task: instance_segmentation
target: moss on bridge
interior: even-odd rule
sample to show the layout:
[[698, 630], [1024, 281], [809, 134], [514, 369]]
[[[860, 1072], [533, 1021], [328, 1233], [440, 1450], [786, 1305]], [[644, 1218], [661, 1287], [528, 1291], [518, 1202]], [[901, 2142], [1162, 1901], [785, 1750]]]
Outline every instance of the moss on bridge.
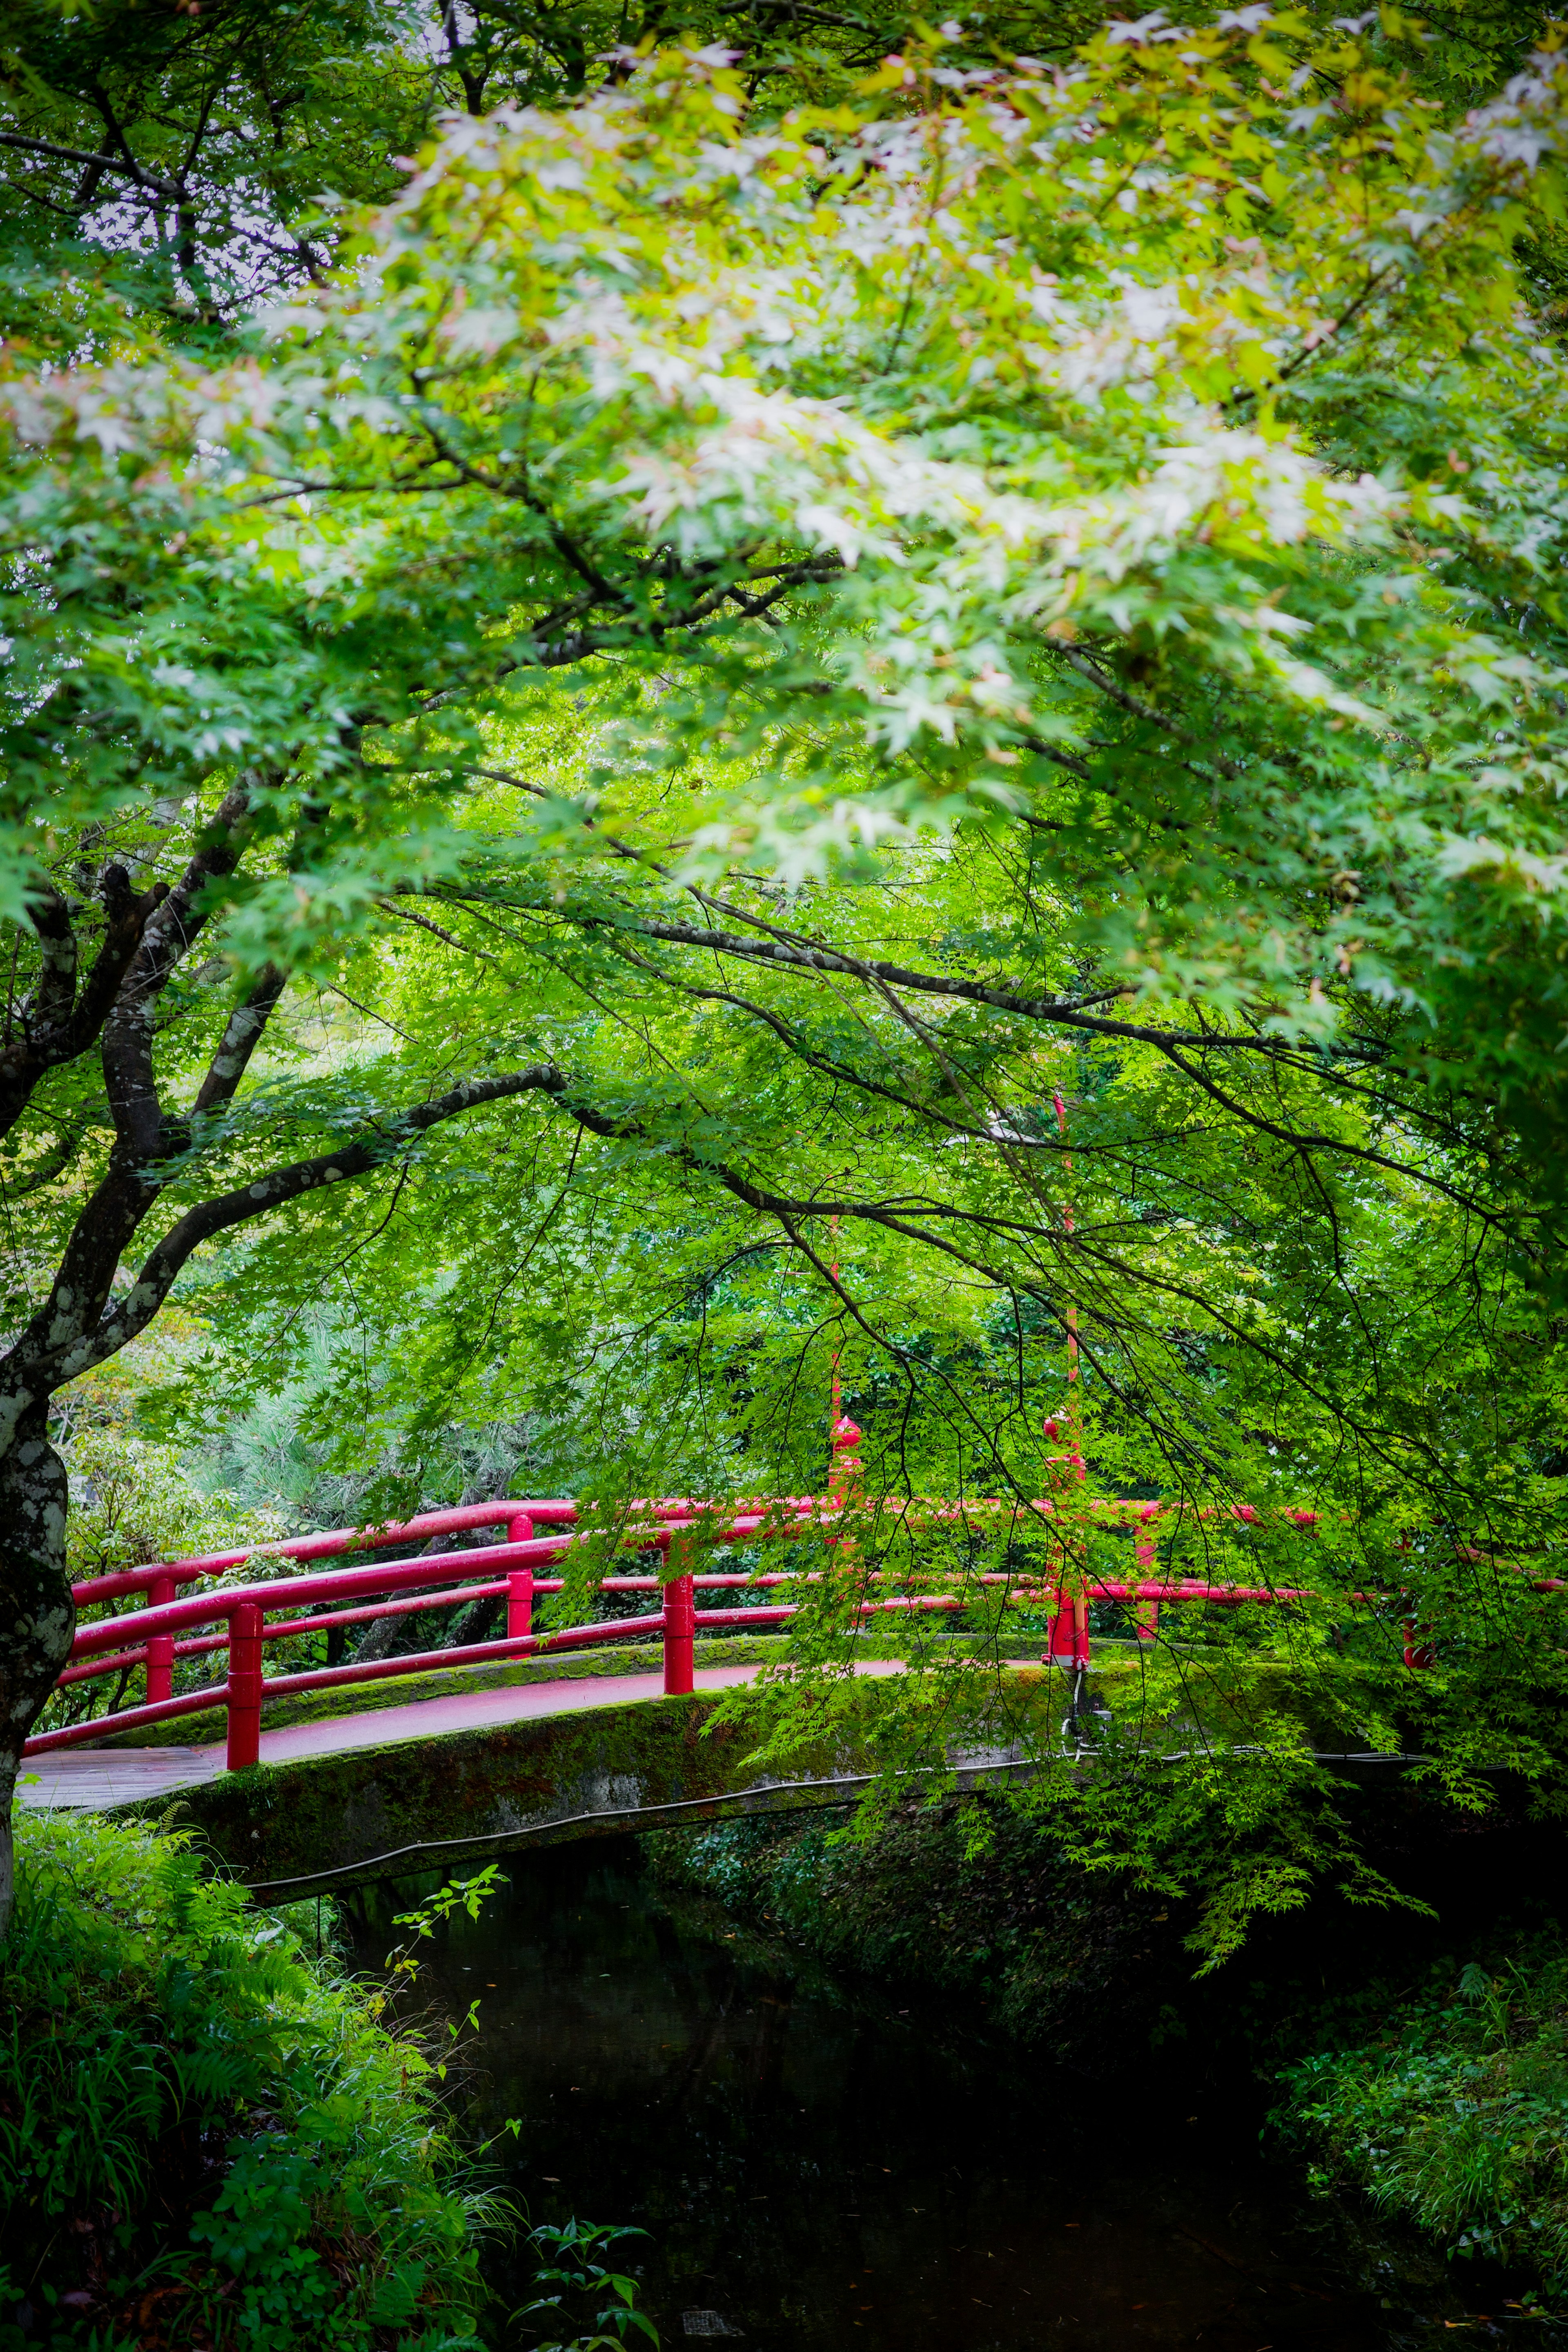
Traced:
[[[386, 1742], [266, 1764], [114, 1809], [124, 1815], [175, 1818], [197, 1829], [215, 1861], [280, 1900], [304, 1881], [328, 1877], [340, 1885], [469, 1862], [512, 1847], [717, 1819], [731, 1813], [841, 1803], [875, 1772], [875, 1759], [851, 1720], [793, 1759], [787, 1780], [764, 1779], [748, 1760], [754, 1736], [741, 1724], [711, 1721], [724, 1694], [700, 1691], [687, 1697], [627, 1700], [487, 1725], [402, 1735]], [[980, 1784], [1016, 1768], [1006, 1761], [1012, 1740], [1047, 1738], [1060, 1710], [1061, 1679], [1035, 1665], [1010, 1675], [987, 1754], [961, 1769], [961, 1784]]]
[[[786, 1782], [762, 1778], [749, 1759], [753, 1736], [738, 1722], [710, 1723], [723, 1694], [700, 1691], [689, 1697], [626, 1700], [470, 1727], [399, 1731], [384, 1742], [262, 1765], [192, 1787], [174, 1801], [223, 1865], [281, 1900], [306, 1881], [348, 1885], [470, 1862], [515, 1846], [710, 1821], [729, 1815], [842, 1802], [875, 1773], [878, 1762], [852, 1706], [817, 1748], [795, 1755]], [[1292, 1717], [1305, 1744], [1332, 1750], [1343, 1745], [1315, 1723], [1289, 1672], [1227, 1675], [1219, 1658], [1205, 1662], [1202, 1699], [1139, 1720], [1136, 1739], [1147, 1765], [1205, 1735], [1247, 1740]], [[960, 1786], [984, 1787], [1028, 1768], [1020, 1759], [1056, 1754], [1072, 1769], [1092, 1768], [1062, 1721], [1069, 1678], [1059, 1671], [1016, 1664], [995, 1684], [992, 1705], [964, 1727], [972, 1760], [959, 1771]], [[467, 1691], [488, 1696], [509, 1683], [564, 1677], [517, 1666], [486, 1674], [460, 1668], [370, 1686], [383, 1707]], [[1131, 1644], [1117, 1656], [1101, 1654], [1093, 1682], [1125, 1728], [1137, 1706], [1141, 1665]], [[704, 1664], [779, 1655], [778, 1637], [752, 1636], [704, 1649]], [[146, 1815], [170, 1811], [167, 1795], [117, 1810]], [[623, 1651], [582, 1667], [625, 1671], [631, 1662]], [[338, 1704], [351, 1696], [364, 1714], [367, 1692], [321, 1694]]]
[[750, 1738], [734, 1725], [708, 1726], [722, 1694], [700, 1692], [689, 1696], [634, 1701], [468, 1729], [451, 1730], [251, 1768], [165, 1796], [114, 1809], [122, 1815], [174, 1818], [196, 1829], [213, 1859], [279, 1900], [299, 1881], [330, 1875], [341, 1885], [475, 1860], [521, 1844], [546, 1843], [673, 1822], [721, 1818], [731, 1811], [843, 1801], [842, 1774], [860, 1762], [841, 1744], [802, 1761], [799, 1785], [760, 1785], [743, 1765]]

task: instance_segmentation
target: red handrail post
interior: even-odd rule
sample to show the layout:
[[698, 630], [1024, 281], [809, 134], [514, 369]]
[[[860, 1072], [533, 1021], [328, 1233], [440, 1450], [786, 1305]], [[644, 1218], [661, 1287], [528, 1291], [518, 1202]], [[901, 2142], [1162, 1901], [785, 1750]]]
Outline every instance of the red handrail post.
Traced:
[[830, 1433], [832, 1453], [826, 1499], [829, 1505], [842, 1508], [853, 1499], [857, 1499], [863, 1466], [856, 1449], [862, 1439], [862, 1430], [848, 1416], [841, 1416], [833, 1423]]
[[[530, 1636], [531, 1631], [531, 1609], [534, 1579], [531, 1563], [509, 1571], [507, 1611], [507, 1636], [509, 1640]], [[522, 1542], [531, 1540], [534, 1533], [531, 1518], [521, 1516], [508, 1522], [507, 1541]]]
[[[173, 1669], [174, 1655], [174, 1636], [171, 1633], [150, 1636], [146, 1645], [146, 1701], [151, 1704], [167, 1701], [173, 1696]], [[156, 1579], [148, 1590], [147, 1605], [156, 1607], [174, 1601], [176, 1597], [176, 1580], [172, 1573]]]
[[229, 1669], [227, 1685], [227, 1728], [226, 1768], [232, 1771], [253, 1766], [258, 1761], [262, 1687], [262, 1606], [257, 1601], [239, 1602], [229, 1617]]
[[[1155, 1507], [1146, 1507], [1142, 1514], [1135, 1546], [1137, 1571], [1141, 1581], [1154, 1581], [1157, 1564], [1156, 1533], [1151, 1523], [1156, 1516]], [[1158, 1599], [1140, 1599], [1134, 1610], [1135, 1636], [1140, 1643], [1152, 1643], [1158, 1640], [1160, 1604]]]
[[693, 1575], [689, 1572], [672, 1579], [665, 1587], [663, 1618], [664, 1685], [665, 1696], [691, 1694], [694, 1687], [693, 1654], [695, 1626], [695, 1594]]
[[531, 1634], [531, 1607], [533, 1593], [533, 1577], [531, 1568], [525, 1567], [509, 1573], [507, 1604], [507, 1638], [513, 1641]]
[[1076, 1656], [1075, 1603], [1072, 1595], [1066, 1591], [1058, 1589], [1047, 1644], [1047, 1656], [1050, 1663], [1073, 1664]]

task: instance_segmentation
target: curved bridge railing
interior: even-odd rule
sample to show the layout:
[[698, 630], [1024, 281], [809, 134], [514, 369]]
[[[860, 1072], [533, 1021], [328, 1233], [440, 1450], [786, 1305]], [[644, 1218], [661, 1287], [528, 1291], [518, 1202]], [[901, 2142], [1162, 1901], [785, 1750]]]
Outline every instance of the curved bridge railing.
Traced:
[[[821, 1580], [821, 1570], [668, 1572], [682, 1535], [731, 1547], [811, 1534], [836, 1545], [847, 1506], [858, 1430], [842, 1422], [834, 1432], [838, 1458], [826, 1496], [775, 1500], [725, 1518], [685, 1499], [647, 1504], [616, 1538], [618, 1549], [664, 1555], [664, 1573], [601, 1574], [589, 1588], [599, 1595], [658, 1596], [654, 1610], [536, 1632], [534, 1601], [564, 1590], [568, 1579], [552, 1572], [598, 1529], [582, 1529], [571, 1500], [508, 1500], [442, 1509], [378, 1528], [328, 1531], [252, 1548], [162, 1563], [80, 1582], [73, 1588], [79, 1608], [139, 1599], [141, 1606], [79, 1628], [60, 1685], [140, 1671], [145, 1676], [146, 1702], [35, 1735], [23, 1750], [30, 1756], [223, 1707], [226, 1714], [226, 1767], [238, 1770], [258, 1761], [262, 1706], [268, 1699], [421, 1674], [522, 1660], [658, 1636], [666, 1696], [691, 1692], [697, 1634], [781, 1624], [795, 1615], [799, 1602], [749, 1598]], [[1154, 1574], [1156, 1528], [1166, 1506], [1134, 1500], [1088, 1505], [1095, 1518], [1133, 1534], [1137, 1576], [1055, 1581], [996, 1571], [977, 1579], [1051, 1616], [1046, 1659], [1082, 1669], [1089, 1658], [1089, 1605], [1100, 1600], [1132, 1605], [1138, 1639], [1156, 1641], [1163, 1602], [1286, 1603], [1304, 1596], [1287, 1591]], [[268, 1676], [263, 1670], [266, 1644], [475, 1601], [505, 1600], [505, 1637]], [[469, 1549], [313, 1572], [311, 1563], [455, 1533], [480, 1538]], [[967, 1604], [957, 1593], [868, 1592], [850, 1605], [861, 1618], [895, 1611], [961, 1612]], [[180, 1597], [180, 1587], [202, 1582], [263, 1557], [291, 1561], [299, 1573]], [[174, 1695], [174, 1662], [202, 1656], [226, 1657], [223, 1680]], [[745, 1606], [698, 1607], [698, 1597], [744, 1591]], [[921, 1506], [944, 1515], [999, 1512], [1005, 1505]], [[1304, 1533], [1314, 1522], [1310, 1512], [1287, 1515]], [[1034, 1507], [1048, 1518], [1058, 1507], [1047, 1499]]]

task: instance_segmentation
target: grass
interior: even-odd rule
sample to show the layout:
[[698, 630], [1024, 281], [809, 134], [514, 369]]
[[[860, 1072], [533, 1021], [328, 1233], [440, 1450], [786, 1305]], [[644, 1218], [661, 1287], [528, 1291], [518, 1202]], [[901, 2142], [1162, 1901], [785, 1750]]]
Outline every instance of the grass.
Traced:
[[1425, 1985], [1411, 1992], [1363, 1995], [1361, 2031], [1339, 2033], [1345, 2046], [1310, 2056], [1282, 2073], [1291, 2104], [1272, 2119], [1286, 2136], [1314, 2147], [1320, 2186], [1354, 2183], [1383, 2210], [1404, 2216], [1437, 2238], [1453, 2256], [1488, 2259], [1534, 2272], [1553, 2301], [1568, 2294], [1568, 1944], [1554, 1927], [1467, 1962], [1439, 1960]]
[[0, 2352], [67, 2345], [103, 2352], [214, 2352], [241, 2345], [249, 2352], [478, 2352], [479, 2233], [489, 2216], [484, 2197], [464, 2189], [458, 2158], [442, 2129], [433, 2067], [414, 2041], [387, 2028], [377, 1995], [311, 1959], [315, 1910], [262, 1910], [237, 1885], [205, 1875], [182, 1834], [76, 1815], [36, 1814], [18, 1822], [18, 1900], [12, 1937], [0, 1956], [0, 2176], [5, 2264], [0, 2267]]

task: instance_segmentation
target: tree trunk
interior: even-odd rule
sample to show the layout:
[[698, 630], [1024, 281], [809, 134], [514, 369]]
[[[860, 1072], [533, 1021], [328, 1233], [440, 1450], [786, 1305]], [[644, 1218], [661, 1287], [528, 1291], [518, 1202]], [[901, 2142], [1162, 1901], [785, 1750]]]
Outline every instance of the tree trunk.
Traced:
[[65, 1560], [68, 1487], [66, 1468], [47, 1438], [47, 1403], [40, 1400], [18, 1419], [14, 1442], [0, 1458], [0, 1943], [8, 1933], [14, 1897], [12, 1806], [22, 1747], [69, 1654], [77, 1619]]
[[446, 1646], [459, 1648], [489, 1640], [499, 1634], [500, 1615], [504, 1605], [502, 1598], [498, 1596], [468, 1603], [458, 1614]]

